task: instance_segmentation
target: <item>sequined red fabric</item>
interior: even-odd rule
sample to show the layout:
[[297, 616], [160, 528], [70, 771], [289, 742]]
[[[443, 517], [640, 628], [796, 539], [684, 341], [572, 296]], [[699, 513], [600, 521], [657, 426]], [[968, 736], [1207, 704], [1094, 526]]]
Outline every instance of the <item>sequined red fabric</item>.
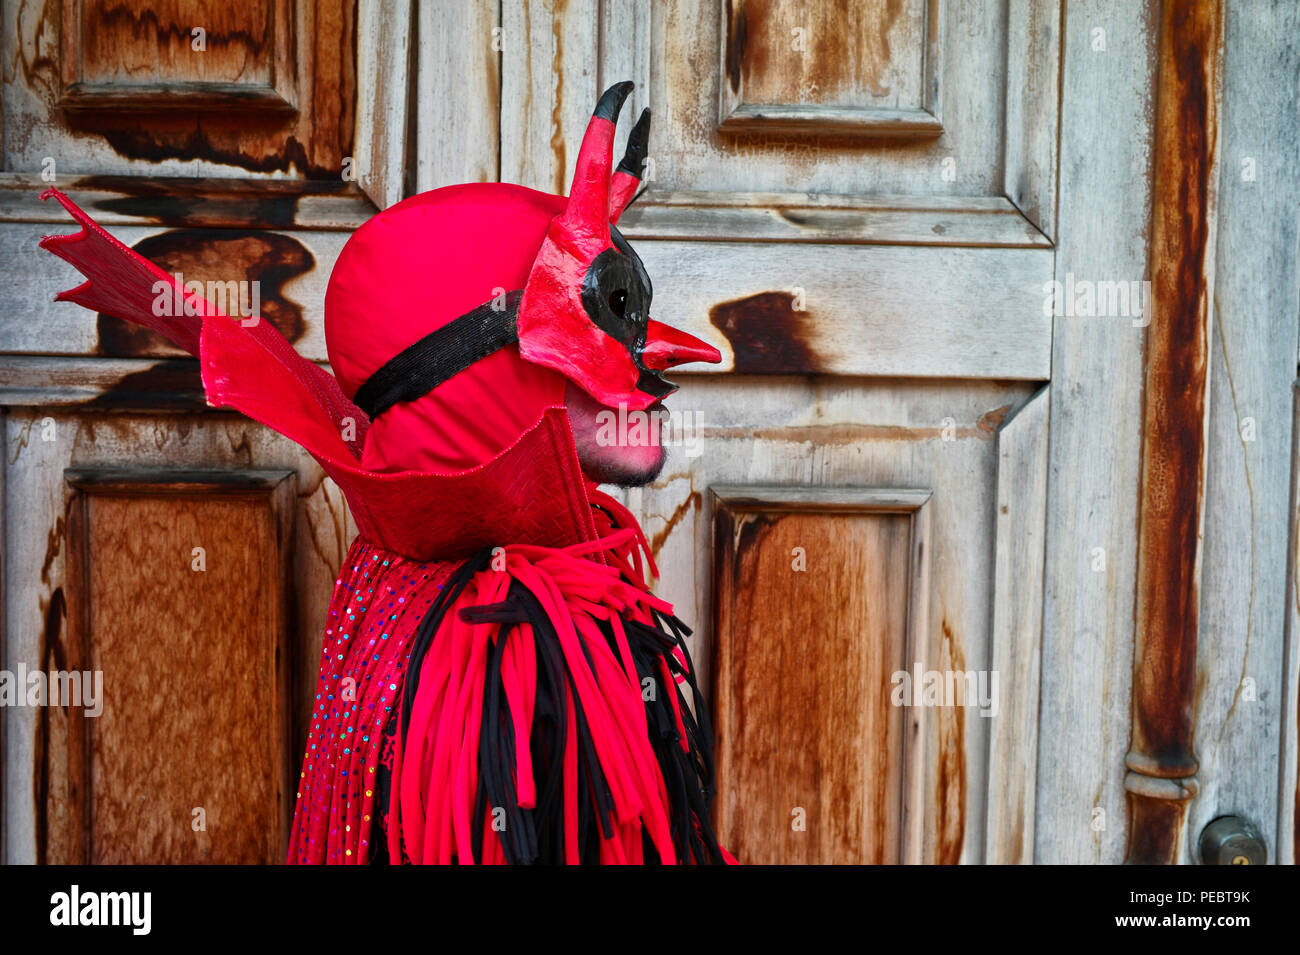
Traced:
[[445, 562], [424, 563], [404, 558], [357, 538], [352, 544], [333, 593], [323, 638], [320, 667], [298, 790], [287, 861], [302, 864], [354, 864], [371, 860], [370, 838], [377, 815], [387, 813], [387, 806], [377, 803], [376, 791], [385, 725], [398, 712], [411, 636], [456, 564]]

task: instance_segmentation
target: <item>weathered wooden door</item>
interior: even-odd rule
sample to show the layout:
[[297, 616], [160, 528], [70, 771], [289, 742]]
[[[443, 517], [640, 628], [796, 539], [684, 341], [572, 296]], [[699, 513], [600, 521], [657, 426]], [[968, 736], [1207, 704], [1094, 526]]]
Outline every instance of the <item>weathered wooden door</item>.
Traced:
[[75, 231], [58, 206], [38, 199], [49, 185], [62, 189], [130, 246], [245, 313], [256, 309], [310, 359], [325, 361], [321, 306], [329, 268], [352, 230], [404, 192], [406, 102], [413, 17], [409, 4], [363, 0], [154, 3], [44, 0], [36, 3], [3, 2], [4, 172], [0, 179], [0, 241], [5, 271], [0, 339], [0, 400], [4, 407], [4, 668], [10, 673], [99, 674], [84, 686], [94, 706], [10, 705], [4, 709], [4, 857], [11, 862], [278, 862], [283, 858], [330, 588], [354, 531], [341, 495], [304, 451], [250, 421], [205, 408], [196, 362], [160, 337], [50, 300], [81, 277], [35, 245], [42, 235]]
[[[695, 658], [708, 675], [719, 747], [717, 820], [724, 843], [751, 862], [954, 862], [983, 860], [986, 834], [994, 857], [1031, 855], [1052, 327], [1042, 305], [1054, 268], [1060, 9], [1051, 4], [728, 2], [608, 5], [599, 32], [580, 34], [581, 13], [565, 14], [553, 48], [566, 66], [562, 103], [537, 85], [513, 98], [509, 69], [504, 75], [502, 168], [526, 176], [557, 159], [532, 130], [553, 111], [590, 99], [587, 89], [630, 71], [656, 113], [650, 189], [623, 221], [656, 280], [656, 309], [724, 349], [723, 375], [693, 377], [674, 399], [687, 438], [656, 485], [630, 494], [663, 566], [662, 591], [699, 627]], [[536, 15], [514, 28], [536, 30]]]
[[37, 201], [44, 173], [139, 250], [200, 281], [261, 280], [262, 311], [308, 356], [324, 361], [320, 306], [328, 269], [351, 228], [406, 192], [496, 178], [563, 193], [592, 103], [615, 80], [638, 84], [626, 114], [655, 109], [646, 191], [622, 221], [655, 281], [655, 314], [721, 347], [722, 366], [678, 376], [669, 467], [653, 485], [623, 494], [642, 520], [662, 571], [658, 589], [690, 623], [718, 738], [717, 822], [725, 844], [747, 862], [967, 862], [1197, 861], [1196, 838], [1211, 818], [1241, 814], [1263, 831], [1270, 860], [1293, 860], [1298, 671], [1286, 531], [1295, 521], [1292, 389], [1299, 351], [1296, 294], [1296, 15], [1287, 5], [1029, 0], [491, 0], [462, 3], [120, 4], [4, 1], [4, 146], [0, 241], [14, 277], [0, 292], [0, 401], [4, 406], [4, 665], [104, 671], [106, 711], [97, 721], [54, 707], [5, 710], [6, 860], [276, 860], [332, 581], [353, 530], [339, 492], [297, 448], [240, 418], [204, 410], [193, 365], [162, 343], [47, 301], [73, 277], [34, 243], [63, 219]]
[[1285, 3], [906, 0], [861, 3], [705, 0], [546, 3], [508, 0], [470, 32], [492, 31], [501, 44], [499, 175], [546, 189], [563, 189], [575, 158], [566, 150], [600, 87], [628, 76], [638, 81], [634, 107], [655, 108], [647, 191], [623, 221], [655, 279], [658, 315], [722, 346], [725, 361], [674, 396], [682, 445], [654, 486], [629, 492], [662, 565], [661, 589], [698, 628], [694, 651], [710, 688], [719, 746], [718, 823], [726, 843], [748, 861], [1194, 862], [1206, 823], [1237, 814], [1260, 831], [1269, 861], [1294, 859], [1297, 677], [1286, 543], [1293, 473], [1291, 385], [1295, 378], [1297, 169], [1295, 11]]

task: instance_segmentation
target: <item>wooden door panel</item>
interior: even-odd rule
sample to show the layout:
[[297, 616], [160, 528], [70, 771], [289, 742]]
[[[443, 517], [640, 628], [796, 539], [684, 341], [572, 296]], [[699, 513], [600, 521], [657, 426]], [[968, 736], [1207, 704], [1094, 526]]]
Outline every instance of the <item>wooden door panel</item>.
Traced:
[[[956, 378], [1045, 379], [1050, 372], [1051, 320], [1043, 316], [1043, 286], [1053, 267], [1051, 249], [958, 248], [941, 246], [795, 244], [784, 242], [712, 242], [697, 234], [690, 242], [639, 239], [635, 245], [652, 276], [672, 277], [656, 283], [653, 311], [658, 318], [715, 343], [723, 353], [723, 362], [687, 374], [828, 374]], [[628, 235], [638, 232], [636, 217], [629, 217]]]
[[92, 716], [69, 712], [66, 736], [38, 738], [45, 767], [65, 770], [67, 789], [49, 802], [42, 861], [105, 863], [277, 863], [285, 849], [292, 796], [288, 634], [294, 477], [291, 471], [207, 472], [85, 469], [68, 471], [67, 639], [48, 648], [67, 670], [95, 673], [102, 682], [102, 713]]
[[771, 0], [731, 0], [723, 5], [719, 129], [763, 134], [825, 132], [875, 138], [934, 137], [944, 129], [938, 114], [939, 0], [919, 0], [812, 5]]
[[41, 0], [33, 4], [5, 3], [4, 53], [8, 61], [23, 64], [6, 76], [4, 170], [38, 173], [52, 165], [58, 175], [112, 174], [244, 177], [273, 173], [340, 182], [344, 158], [354, 155], [359, 87], [353, 38], [357, 27], [357, 0], [314, 3], [278, 0], [233, 5], [199, 0], [100, 2], [95, 0]]
[[[747, 608], [781, 608], [778, 621], [825, 618], [806, 661], [831, 686], [870, 644], [869, 627], [859, 627], [862, 642], [846, 651], [836, 613], [867, 605], [897, 570], [881, 558], [831, 562], [832, 581], [799, 574], [737, 577], [730, 557], [720, 560], [712, 492], [725, 487], [731, 496], [777, 487], [790, 499], [846, 496], [862, 489], [918, 488], [928, 493], [926, 548], [932, 572], [915, 578], [916, 630], [904, 662], [894, 671], [999, 673], [997, 713], [981, 714], [979, 706], [910, 707], [894, 718], [914, 720], [916, 734], [892, 749], [849, 732], [837, 738], [844, 765], [820, 764], [830, 787], [851, 764], [908, 773], [905, 788], [889, 775], [913, 835], [889, 846], [898, 858], [921, 862], [974, 862], [984, 858], [986, 834], [999, 861], [1012, 861], [1017, 840], [1032, 829], [1035, 760], [1032, 722], [1037, 712], [1039, 626], [1046, 441], [1046, 393], [1032, 384], [817, 378], [699, 376], [667, 402], [690, 428], [691, 443], [670, 447], [669, 464], [652, 486], [626, 491], [625, 500], [641, 519], [662, 574], [657, 589], [696, 630], [690, 648], [719, 718], [720, 745], [730, 768], [719, 779], [719, 820], [731, 829], [732, 771], [738, 768], [751, 818], [783, 827], [774, 843], [764, 843], [743, 826], [737, 829], [746, 850], [789, 853], [802, 861], [829, 861], [842, 851], [866, 851], [861, 831], [822, 818], [826, 830], [798, 836], [789, 830], [793, 795], [778, 791], [769, 803], [753, 781], [775, 757], [752, 740], [781, 739], [800, 704], [792, 697], [746, 713], [743, 729], [725, 715], [736, 712], [730, 699], [752, 684], [798, 695], [808, 688], [767, 650], [762, 620], [749, 627], [726, 622], [719, 600], [742, 591]], [[892, 684], [858, 697], [852, 719], [863, 721], [887, 700]], [[868, 530], [827, 546], [828, 553], [872, 552]], [[816, 773], [788, 780], [791, 790], [819, 792]], [[870, 627], [896, 619], [874, 611]], [[1006, 813], [989, 808], [993, 798], [1009, 803]], [[817, 717], [825, 733], [835, 721]]]
[[293, 0], [228, 4], [207, 0], [175, 0], [171, 3], [127, 3], [98, 0], [62, 0], [61, 42], [62, 92], [58, 105], [72, 109], [228, 109], [235, 104], [245, 110], [295, 111], [297, 105], [296, 47], [292, 20]]
[[[279, 805], [266, 801], [220, 800], [225, 785], [214, 777], [275, 774], [273, 756], [279, 746], [294, 771], [303, 751], [331, 586], [356, 530], [339, 491], [302, 449], [254, 422], [230, 413], [121, 410], [106, 415], [75, 369], [66, 369], [66, 383], [56, 377], [19, 400], [41, 407], [11, 407], [5, 417], [6, 602], [9, 666], [71, 667], [95, 648], [73, 634], [95, 633], [80, 623], [74, 609], [88, 606], [78, 566], [96, 567], [140, 586], [169, 586], [156, 563], [138, 569], [124, 564], [114, 547], [91, 547], [88, 562], [73, 541], [89, 538], [70, 524], [63, 472], [110, 472], [126, 461], [154, 476], [183, 465], [237, 484], [250, 472], [293, 472], [296, 492], [274, 501], [252, 487], [237, 526], [205, 506], [205, 497], [152, 497], [153, 518], [88, 524], [126, 535], [151, 527], [130, 546], [156, 548], [171, 540], [182, 521], [200, 538], [232, 542], [233, 531], [249, 525], [233, 561], [215, 561], [209, 542], [207, 572], [172, 589], [166, 611], [198, 619], [210, 641], [200, 645], [194, 625], [162, 626], [148, 600], [129, 610], [144, 621], [136, 634], [113, 631], [112, 660], [104, 663], [107, 703], [134, 713], [161, 737], [186, 730], [161, 757], [157, 745], [137, 737], [142, 725], [118, 725], [108, 752], [90, 748], [98, 722], [70, 709], [20, 707], [5, 710], [8, 742], [7, 785], [11, 861], [57, 860], [77, 848], [68, 826], [90, 837], [97, 817], [90, 813], [88, 769], [100, 761], [101, 799], [113, 809], [93, 843], [99, 852], [149, 852], [148, 862], [185, 849], [191, 862], [225, 856], [280, 862], [283, 855], [270, 842], [284, 833]], [[153, 774], [185, 816], [160, 815], [156, 793], [142, 805], [141, 827], [157, 844], [137, 841], [116, 783], [131, 783], [136, 774]], [[266, 670], [272, 630], [278, 630], [281, 666], [292, 680], [285, 689]], [[280, 545], [248, 522], [266, 527], [272, 511], [281, 519], [286, 508], [293, 518]], [[261, 664], [239, 667], [222, 655], [221, 639], [246, 655], [258, 650]], [[200, 804], [208, 809], [207, 843], [191, 828], [190, 811]], [[259, 733], [287, 709], [293, 718], [272, 743]], [[109, 608], [125, 601], [121, 585], [100, 590], [101, 604]], [[278, 612], [271, 580], [286, 586], [291, 606]], [[139, 763], [118, 764], [127, 740], [138, 744]], [[256, 749], [212, 751], [224, 741], [256, 741]], [[204, 541], [175, 539], [186, 545], [182, 570], [190, 575], [191, 548]], [[175, 718], [154, 702], [165, 699], [184, 709]], [[91, 493], [90, 513], [106, 499]], [[177, 396], [165, 393], [151, 398], [174, 403]], [[90, 730], [90, 736], [69, 737], [73, 729]], [[117, 675], [128, 658], [139, 664]], [[235, 573], [214, 589], [213, 578]], [[174, 697], [189, 680], [184, 700]], [[142, 688], [125, 695], [135, 680]]]
[[[99, 659], [130, 692], [139, 724], [104, 715], [98, 737], [61, 709], [5, 713], [5, 860], [280, 861], [290, 799], [280, 771], [301, 758], [330, 588], [355, 530], [341, 495], [306, 452], [257, 424], [205, 406], [196, 362], [157, 337], [50, 299], [82, 281], [75, 271], [37, 248], [39, 237], [77, 229], [60, 207], [38, 197], [49, 186], [60, 188], [128, 245], [205, 288], [258, 296], [258, 310], [307, 358], [324, 362], [323, 299], [329, 273], [351, 231], [407, 190], [407, 110], [413, 18], [409, 0], [266, 0], [234, 5], [195, 0], [106, 3], [99, 0], [3, 0], [4, 100], [3, 168], [0, 172], [0, 255], [22, 279], [0, 287], [0, 402], [5, 411], [5, 661], [53, 663], [74, 638], [74, 617], [89, 606], [138, 627], [121, 632], [76, 624], [86, 659]], [[162, 513], [117, 510], [96, 492], [84, 533], [75, 538], [64, 501], [63, 472], [121, 466], [217, 471], [236, 483], [251, 470], [292, 471], [300, 494], [282, 490], [274, 511], [290, 530], [270, 545], [249, 512], [215, 513], [211, 502], [150, 500]], [[209, 592], [169, 590], [165, 580], [131, 576], [158, 567], [115, 564], [109, 556], [121, 548], [157, 546], [189, 519], [216, 534], [239, 532], [245, 569]], [[146, 603], [105, 584], [113, 575], [176, 599], [157, 609], [174, 643], [147, 631]], [[233, 679], [178, 621], [196, 619], [249, 675]], [[197, 805], [208, 809], [207, 833], [191, 830], [187, 813]], [[90, 538], [113, 527], [125, 535], [149, 529], [149, 540]], [[268, 597], [271, 581], [287, 582], [288, 596]], [[158, 744], [173, 758], [159, 764]], [[169, 663], [184, 667], [167, 681]]]
[[[1040, 3], [1012, 3], [1006, 11], [970, 0], [876, 4], [801, 3], [796, 0], [767, 0], [761, 3], [678, 0], [654, 6], [650, 40], [658, 68], [650, 75], [649, 100], [681, 121], [662, 131], [655, 168], [660, 188], [729, 191], [743, 179], [751, 190], [886, 195], [1005, 195], [1000, 156], [1004, 145], [1021, 138], [1004, 113], [1011, 79], [1024, 75], [1026, 50], [1040, 47], [1041, 34], [1022, 46], [1018, 40]], [[1054, 111], [1054, 91], [1046, 86], [1050, 72], [1018, 90], [1016, 96]]]
[[[713, 487], [715, 598], [713, 705], [720, 791], [716, 812], [719, 840], [746, 862], [897, 863], [920, 847], [905, 844], [903, 820], [907, 767], [903, 741], [918, 736], [911, 712], [891, 704], [892, 674], [907, 668], [924, 625], [922, 609], [928, 592], [928, 492], [723, 487]], [[920, 767], [911, 767], [918, 784]]]

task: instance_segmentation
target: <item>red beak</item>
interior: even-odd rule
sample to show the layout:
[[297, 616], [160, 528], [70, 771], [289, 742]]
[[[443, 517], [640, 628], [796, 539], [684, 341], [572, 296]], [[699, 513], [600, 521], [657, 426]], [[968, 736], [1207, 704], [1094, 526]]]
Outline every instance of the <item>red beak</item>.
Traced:
[[646, 367], [657, 372], [682, 364], [693, 362], [720, 363], [722, 354], [713, 346], [689, 334], [668, 325], [649, 319], [647, 327], [646, 342], [642, 351], [642, 359]]

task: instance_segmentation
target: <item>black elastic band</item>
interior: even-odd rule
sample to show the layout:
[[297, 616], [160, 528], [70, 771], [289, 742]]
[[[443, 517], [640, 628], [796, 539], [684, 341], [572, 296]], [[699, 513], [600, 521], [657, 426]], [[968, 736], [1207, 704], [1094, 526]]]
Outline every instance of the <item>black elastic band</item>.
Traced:
[[469, 366], [517, 340], [516, 318], [522, 290], [507, 292], [503, 308], [495, 298], [460, 316], [419, 340], [389, 360], [363, 383], [352, 400], [372, 419], [397, 403], [418, 399]]

